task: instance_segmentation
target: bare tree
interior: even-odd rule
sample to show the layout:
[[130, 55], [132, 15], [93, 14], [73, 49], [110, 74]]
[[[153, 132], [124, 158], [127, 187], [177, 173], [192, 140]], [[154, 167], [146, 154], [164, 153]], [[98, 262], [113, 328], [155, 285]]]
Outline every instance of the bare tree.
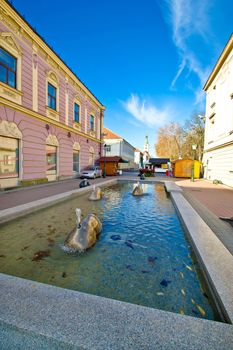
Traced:
[[156, 152], [159, 157], [167, 157], [171, 159], [173, 159], [182, 158], [183, 154], [182, 153], [182, 148], [184, 141], [185, 133], [182, 127], [179, 123], [170, 123], [160, 128], [158, 132], [158, 139], [156, 144], [155, 147]]
[[192, 152], [191, 150], [192, 144], [196, 144], [197, 148], [195, 154], [195, 158], [200, 161], [202, 160], [204, 144], [204, 131], [205, 127], [204, 122], [204, 118], [199, 115], [193, 115], [190, 119], [186, 121], [184, 129], [185, 129], [186, 133], [186, 140], [185, 142], [187, 150], [189, 147], [189, 152], [193, 153]]
[[187, 120], [184, 127], [177, 123], [170, 123], [166, 125], [158, 130], [158, 134], [157, 141], [155, 145], [155, 149], [156, 153], [159, 157], [167, 157], [173, 160], [181, 158], [192, 158], [192, 144], [197, 144], [196, 157], [199, 160], [201, 160], [203, 152], [204, 134], [204, 121], [197, 115], [195, 115], [188, 120]]

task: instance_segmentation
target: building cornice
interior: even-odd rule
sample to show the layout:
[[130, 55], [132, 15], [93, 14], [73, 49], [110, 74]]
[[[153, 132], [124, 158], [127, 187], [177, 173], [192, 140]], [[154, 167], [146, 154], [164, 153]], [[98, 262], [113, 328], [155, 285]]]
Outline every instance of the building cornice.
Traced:
[[104, 142], [96, 138], [90, 136], [90, 135], [77, 130], [70, 127], [57, 121], [47, 117], [32, 110], [13, 102], [9, 100], [7, 100], [2, 97], [0, 97], [0, 106], [5, 106], [10, 108], [18, 112], [20, 112], [29, 116], [36, 119], [46, 123], [46, 124], [50, 124], [67, 131], [81, 136], [85, 138], [99, 143], [103, 143]]
[[208, 91], [207, 90], [213, 81], [216, 76], [223, 65], [226, 59], [230, 53], [233, 48], [233, 34], [232, 34], [229, 39], [219, 58], [212, 71], [210, 75], [203, 88], [204, 91]]
[[202, 152], [205, 153], [206, 153], [219, 149], [229, 146], [233, 145], [233, 140], [228, 142], [227, 142], [220, 145], [215, 146], [207, 149]]
[[105, 110], [105, 107], [101, 103], [80, 80], [72, 71], [63, 61], [45, 42], [21, 16], [6, 0], [0, 0], [0, 20], [4, 23], [17, 35], [21, 38], [25, 36], [28, 40], [27, 36], [28, 36], [33, 46], [37, 46], [47, 55], [47, 59], [48, 63], [54, 66], [54, 64], [68, 76], [72, 82], [77, 84], [79, 88], [85, 95], [89, 97], [90, 101], [97, 105], [101, 110]]

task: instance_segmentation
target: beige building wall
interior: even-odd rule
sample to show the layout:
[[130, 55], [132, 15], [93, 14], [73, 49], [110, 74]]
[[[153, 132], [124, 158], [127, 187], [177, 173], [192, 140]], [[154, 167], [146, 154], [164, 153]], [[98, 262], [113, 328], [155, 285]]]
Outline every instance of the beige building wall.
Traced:
[[205, 178], [212, 180], [220, 180], [225, 184], [233, 187], [233, 35], [232, 35], [221, 55], [205, 85], [204, 89], [206, 92], [206, 114], [205, 133], [204, 152], [203, 161]]

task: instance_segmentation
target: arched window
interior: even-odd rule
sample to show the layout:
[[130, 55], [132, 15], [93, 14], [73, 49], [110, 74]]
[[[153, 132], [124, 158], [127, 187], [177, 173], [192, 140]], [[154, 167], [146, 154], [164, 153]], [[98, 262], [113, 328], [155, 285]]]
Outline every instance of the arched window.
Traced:
[[73, 172], [78, 173], [80, 172], [80, 144], [77, 142], [75, 142], [73, 146]]
[[46, 112], [47, 116], [53, 119], [58, 120], [59, 120], [59, 81], [57, 76], [54, 72], [50, 71], [46, 73]]
[[95, 148], [91, 147], [89, 149], [89, 165], [92, 166], [94, 165], [94, 149]]
[[46, 174], [49, 175], [56, 175], [58, 170], [57, 168], [58, 150], [58, 146], [59, 144], [56, 136], [51, 134], [47, 137], [46, 142]]
[[0, 35], [0, 95], [7, 99], [20, 104], [22, 103], [22, 82], [21, 84], [22, 76], [22, 51], [13, 34], [6, 32], [1, 32]]
[[19, 178], [19, 142], [21, 138], [22, 140], [22, 135], [20, 131], [15, 123], [6, 121], [2, 121], [0, 124], [0, 179]]

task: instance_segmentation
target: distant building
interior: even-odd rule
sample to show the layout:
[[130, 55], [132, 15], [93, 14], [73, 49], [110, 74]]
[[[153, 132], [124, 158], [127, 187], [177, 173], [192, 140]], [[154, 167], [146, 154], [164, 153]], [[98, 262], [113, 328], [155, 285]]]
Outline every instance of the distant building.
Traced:
[[134, 151], [134, 161], [136, 165], [137, 165], [139, 169], [142, 168], [143, 168], [143, 152], [142, 152], [138, 149], [136, 148]]
[[220, 180], [225, 184], [229, 186], [233, 186], [233, 36], [232, 34], [209, 77], [204, 87], [206, 94], [206, 112], [204, 152], [203, 158], [204, 172], [204, 177], [210, 180]]
[[135, 149], [131, 144], [121, 137], [113, 132], [109, 129], [105, 127], [104, 126], [103, 131], [104, 137], [103, 135], [105, 145], [106, 145], [110, 147], [106, 147], [106, 156], [118, 156], [122, 158], [125, 163], [119, 163], [119, 168], [123, 169], [126, 168], [135, 168], [134, 157], [134, 151]]
[[0, 187], [12, 187], [23, 183], [38, 183], [77, 176], [82, 169], [89, 165], [93, 165], [100, 157], [102, 150], [102, 131], [104, 107], [101, 103], [41, 37], [33, 29], [17, 11], [6, 1], [0, 1], [0, 11], [1, 15], [0, 26]]
[[148, 137], [146, 134], [145, 139], [144, 147], [143, 156], [143, 167], [145, 167], [145, 165], [149, 162], [150, 156], [151, 158], [149, 151], [149, 144]]

